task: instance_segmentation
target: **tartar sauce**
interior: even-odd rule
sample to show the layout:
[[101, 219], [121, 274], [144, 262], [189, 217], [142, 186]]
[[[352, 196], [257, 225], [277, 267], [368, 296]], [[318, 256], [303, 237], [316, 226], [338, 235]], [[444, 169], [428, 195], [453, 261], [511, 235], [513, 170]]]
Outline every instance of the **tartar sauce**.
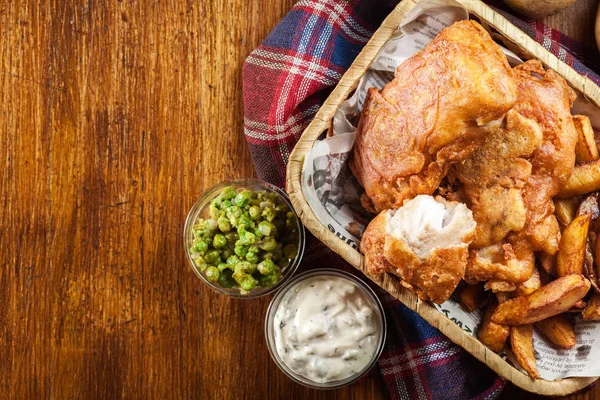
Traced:
[[360, 371], [369, 364], [378, 348], [382, 329], [379, 317], [375, 310], [377, 306], [365, 292], [350, 280], [337, 276], [313, 276], [299, 282], [289, 289], [280, 302], [274, 317], [274, 333], [276, 350], [282, 362], [296, 373], [314, 382], [324, 383], [341, 380], [351, 376]]

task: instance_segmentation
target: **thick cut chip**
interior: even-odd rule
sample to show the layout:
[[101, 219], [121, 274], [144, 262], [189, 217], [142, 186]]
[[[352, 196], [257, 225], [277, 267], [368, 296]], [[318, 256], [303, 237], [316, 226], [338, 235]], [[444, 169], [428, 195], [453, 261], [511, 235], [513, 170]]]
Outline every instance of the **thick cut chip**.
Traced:
[[573, 327], [566, 314], [560, 314], [535, 323], [535, 327], [551, 342], [557, 346], [565, 349], [569, 349], [574, 347], [576, 343], [576, 336]]
[[510, 338], [511, 348], [515, 357], [521, 366], [532, 378], [537, 379], [540, 377], [537, 369], [535, 355], [533, 346], [532, 325], [530, 324], [512, 327], [510, 331]]
[[517, 297], [501, 303], [492, 316], [492, 321], [501, 324], [509, 325], [513, 326], [534, 323], [569, 310], [573, 306], [579, 302], [586, 295], [590, 288], [590, 283], [583, 275], [577, 274], [572, 274], [555, 280], [526, 296]]

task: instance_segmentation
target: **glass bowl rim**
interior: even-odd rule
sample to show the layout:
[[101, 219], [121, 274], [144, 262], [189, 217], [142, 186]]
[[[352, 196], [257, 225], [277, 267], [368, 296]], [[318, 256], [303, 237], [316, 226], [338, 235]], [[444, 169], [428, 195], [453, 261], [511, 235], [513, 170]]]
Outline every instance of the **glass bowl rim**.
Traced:
[[[297, 383], [310, 388], [323, 390], [336, 389], [355, 383], [366, 375], [378, 361], [382, 353], [386, 341], [387, 331], [387, 322], [383, 305], [373, 289], [366, 284], [363, 280], [349, 272], [342, 270], [331, 268], [319, 268], [300, 273], [280, 288], [270, 303], [266, 313], [265, 322], [265, 337], [269, 353], [273, 361], [284, 374]], [[312, 381], [292, 371], [280, 358], [274, 346], [274, 339], [270, 329], [278, 306], [287, 292], [296, 284], [304, 280], [314, 276], [329, 276], [336, 276], [348, 279], [364, 291], [367, 296], [372, 300], [376, 307], [376, 311], [380, 319], [381, 327], [381, 332], [378, 345], [370, 362], [361, 370], [353, 375], [343, 379], [335, 381], [322, 383]]]
[[[300, 264], [303, 257], [305, 245], [305, 229], [287, 194], [281, 189], [269, 183], [257, 178], [231, 178], [219, 182], [209, 187], [200, 194], [188, 212], [185, 223], [183, 233], [183, 242], [184, 248], [188, 262], [195, 274], [207, 285], [213, 290], [228, 297], [244, 299], [258, 298], [274, 292], [293, 276]], [[261, 187], [270, 192], [276, 193], [295, 215], [298, 232], [298, 251], [297, 255], [288, 266], [283, 269], [282, 275], [279, 280], [274, 285], [264, 288], [253, 289], [243, 294], [238, 289], [234, 290], [230, 290], [208, 280], [195, 266], [189, 250], [188, 239], [195, 221], [203, 210], [207, 207], [212, 199], [217, 196], [217, 192], [228, 186], [233, 186], [239, 188], [243, 188], [248, 185], [247, 189], [252, 189], [252, 185]]]

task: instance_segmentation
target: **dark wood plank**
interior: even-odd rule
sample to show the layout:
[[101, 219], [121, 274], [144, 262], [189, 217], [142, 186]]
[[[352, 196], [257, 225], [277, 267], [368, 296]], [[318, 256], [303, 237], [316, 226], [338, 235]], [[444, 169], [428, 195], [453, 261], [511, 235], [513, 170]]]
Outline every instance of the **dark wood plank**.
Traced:
[[[188, 210], [203, 189], [227, 177], [250, 176], [254, 173], [242, 130], [241, 69], [244, 58], [263, 39], [293, 4], [293, 0], [274, 2], [260, 0], [135, 2], [131, 1], [25, 0], [0, 3], [0, 304], [0, 391], [13, 399], [130, 398], [279, 398], [283, 392], [290, 398], [386, 398], [384, 383], [375, 377], [335, 392], [315, 392], [289, 381], [270, 360], [264, 341], [263, 320], [269, 298], [250, 301], [233, 301], [206, 290], [185, 262], [182, 240], [183, 223]], [[569, 16], [549, 20], [576, 38], [590, 33], [589, 17], [584, 25]], [[596, 5], [589, 0], [580, 0], [575, 8], [581, 17]]]

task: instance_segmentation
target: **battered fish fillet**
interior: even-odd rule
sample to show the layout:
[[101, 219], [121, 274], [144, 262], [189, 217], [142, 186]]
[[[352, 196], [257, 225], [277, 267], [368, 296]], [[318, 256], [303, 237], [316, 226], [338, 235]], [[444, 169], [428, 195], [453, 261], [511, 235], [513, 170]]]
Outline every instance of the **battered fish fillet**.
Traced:
[[[560, 76], [553, 71], [544, 69], [538, 60], [527, 62], [515, 68], [515, 76], [518, 86], [519, 98], [515, 106], [507, 115], [506, 127], [502, 130], [511, 142], [511, 147], [521, 148], [523, 157], [530, 150], [529, 141], [536, 141], [535, 149], [527, 159], [530, 166], [526, 166], [523, 159], [505, 159], [510, 163], [510, 171], [521, 173], [519, 180], [513, 179], [503, 182], [496, 182], [496, 186], [474, 185], [476, 194], [491, 201], [482, 201], [467, 189], [470, 180], [465, 178], [465, 191], [478, 225], [477, 235], [473, 243], [465, 276], [465, 280], [471, 283], [493, 279], [516, 283], [528, 280], [534, 270], [534, 251], [542, 251], [551, 255], [557, 251], [560, 238], [559, 226], [555, 216], [553, 198], [567, 181], [574, 166], [577, 135], [570, 112], [576, 94]], [[490, 164], [485, 168], [483, 158], [480, 163], [481, 181], [489, 181], [488, 176], [494, 174], [494, 168], [502, 169], [505, 164], [491, 155], [492, 149], [487, 157]], [[505, 145], [499, 145], [496, 151], [501, 152]], [[537, 139], [540, 131], [542, 135], [541, 142]], [[497, 205], [492, 201], [497, 194]], [[511, 120], [520, 121], [516, 126]]]
[[365, 262], [369, 272], [375, 274], [390, 272], [400, 277], [402, 285], [417, 293], [419, 299], [442, 303], [448, 299], [460, 281], [464, 274], [468, 256], [468, 248], [476, 225], [471, 212], [463, 203], [449, 202], [440, 197], [435, 198], [424, 195], [419, 195], [396, 211], [383, 211], [369, 224], [361, 242], [361, 250], [365, 256]]
[[400, 207], [404, 201], [420, 194], [432, 194], [452, 164], [468, 158], [490, 133], [496, 130], [505, 113], [515, 104], [517, 93], [512, 71], [500, 48], [476, 21], [459, 21], [445, 29], [420, 52], [405, 61], [396, 69], [395, 78], [380, 91], [374, 88], [369, 90], [359, 124], [350, 167], [367, 192], [362, 201], [366, 208], [375, 211]]

